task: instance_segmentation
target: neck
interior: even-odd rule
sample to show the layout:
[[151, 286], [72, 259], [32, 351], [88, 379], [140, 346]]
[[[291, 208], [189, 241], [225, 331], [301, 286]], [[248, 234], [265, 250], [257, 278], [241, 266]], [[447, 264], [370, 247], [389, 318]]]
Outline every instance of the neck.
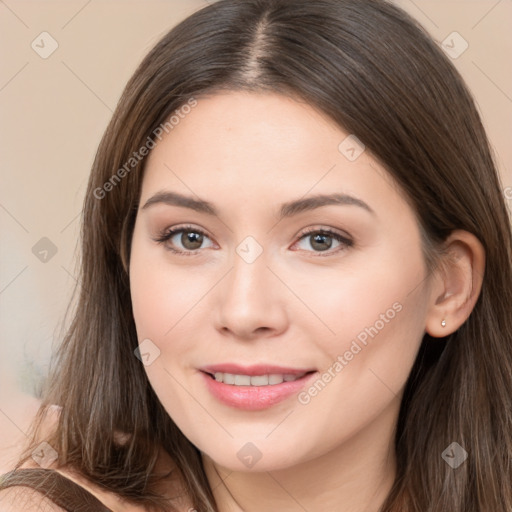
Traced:
[[209, 457], [203, 454], [203, 462], [207, 476], [220, 512], [258, 512], [276, 510], [287, 512], [302, 510], [335, 510], [341, 512], [378, 512], [393, 484], [396, 472], [396, 461], [393, 441], [397, 415], [396, 407], [391, 407], [370, 424], [329, 452], [285, 469], [261, 472], [234, 472], [219, 466]]

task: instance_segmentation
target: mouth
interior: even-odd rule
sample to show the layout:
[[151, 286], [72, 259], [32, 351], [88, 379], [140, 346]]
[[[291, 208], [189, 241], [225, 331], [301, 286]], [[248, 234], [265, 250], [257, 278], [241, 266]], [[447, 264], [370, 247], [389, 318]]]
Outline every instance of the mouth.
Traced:
[[244, 367], [237, 365], [225, 364], [202, 368], [200, 372], [204, 379], [207, 388], [213, 397], [226, 405], [245, 410], [259, 410], [266, 409], [295, 395], [309, 382], [313, 375], [317, 374], [317, 370], [303, 369], [297, 369], [263, 365]]

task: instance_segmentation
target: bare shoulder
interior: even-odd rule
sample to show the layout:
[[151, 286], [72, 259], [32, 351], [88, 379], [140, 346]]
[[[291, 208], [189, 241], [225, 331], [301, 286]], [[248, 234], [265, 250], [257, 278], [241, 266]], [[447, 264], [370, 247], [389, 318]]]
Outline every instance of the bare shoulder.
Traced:
[[[43, 493], [26, 486], [18, 485], [0, 490], [0, 512], [54, 512], [65, 512], [64, 510], [46, 497]], [[8, 436], [9, 432], [1, 432], [6, 435], [7, 439], [2, 439], [1, 454], [0, 474], [3, 474], [14, 469], [14, 466], [19, 459], [24, 448], [25, 439], [19, 439], [14, 437], [14, 435]], [[33, 420], [40, 406], [40, 401], [31, 397], [18, 397], [23, 405], [18, 413], [21, 418], [20, 422], [26, 429]], [[54, 417], [48, 417], [45, 428], [48, 428], [54, 420]], [[21, 467], [31, 467], [30, 462]], [[59, 409], [52, 408], [52, 414]]]
[[[52, 463], [43, 465], [47, 469], [53, 470], [76, 484], [99, 500], [102, 504], [114, 512], [144, 512], [146, 507], [129, 503], [118, 495], [114, 493], [106, 491], [95, 482], [88, 479], [74, 468], [62, 465], [57, 460]], [[48, 499], [41, 493], [28, 487], [20, 486], [16, 486], [0, 491], [0, 512], [29, 512], [36, 511], [51, 512], [55, 511], [60, 512], [64, 510]], [[50, 406], [41, 425], [40, 439], [45, 439], [51, 433], [58, 423], [58, 418], [60, 414], [60, 408], [56, 406]], [[156, 469], [160, 473], [166, 473], [170, 470], [175, 469], [175, 465], [165, 450], [160, 449]], [[17, 469], [42, 469], [37, 462], [37, 457], [28, 457]], [[176, 497], [173, 482], [169, 482], [162, 491], [165, 496]], [[116, 436], [121, 443], [127, 440], [128, 434], [116, 432]], [[182, 510], [191, 510], [188, 506]], [[13, 467], [5, 470], [10, 471]]]
[[15, 486], [0, 491], [0, 512], [66, 512], [64, 509], [58, 506], [39, 492], [24, 486]]

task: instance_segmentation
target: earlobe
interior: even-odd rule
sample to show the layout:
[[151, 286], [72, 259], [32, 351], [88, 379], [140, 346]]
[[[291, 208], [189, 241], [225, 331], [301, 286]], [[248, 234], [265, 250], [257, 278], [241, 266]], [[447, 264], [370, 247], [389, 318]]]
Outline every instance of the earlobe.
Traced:
[[471, 233], [461, 230], [455, 230], [447, 239], [444, 244], [444, 248], [435, 277], [435, 283], [432, 287], [430, 299], [431, 303], [427, 314], [425, 331], [432, 337], [444, 337], [456, 331], [467, 319], [471, 313], [478, 299], [482, 286], [485, 267], [485, 250], [480, 241]]

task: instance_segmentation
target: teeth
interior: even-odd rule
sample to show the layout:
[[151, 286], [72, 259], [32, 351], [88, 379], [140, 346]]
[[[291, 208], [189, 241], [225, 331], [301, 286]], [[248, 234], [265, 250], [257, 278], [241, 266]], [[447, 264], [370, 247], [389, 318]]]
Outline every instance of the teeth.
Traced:
[[235, 375], [226, 373], [223, 377], [223, 381], [225, 384], [229, 384], [234, 385], [235, 383]]
[[269, 384], [269, 376], [267, 375], [263, 375], [261, 376], [251, 376], [250, 379], [250, 384], [253, 386], [265, 386]]
[[273, 385], [282, 383], [284, 379], [284, 376], [282, 375], [276, 374], [272, 374], [270, 375], [269, 376], [269, 385]]
[[251, 377], [246, 375], [235, 375], [234, 380], [234, 384], [238, 386], [245, 385], [247, 385], [246, 386], [251, 384]]
[[281, 383], [294, 381], [304, 376], [305, 374], [298, 375], [290, 374], [274, 374], [255, 376], [230, 374], [230, 373], [215, 372], [214, 377], [216, 381], [231, 385], [240, 386], [259, 386], [276, 385]]

